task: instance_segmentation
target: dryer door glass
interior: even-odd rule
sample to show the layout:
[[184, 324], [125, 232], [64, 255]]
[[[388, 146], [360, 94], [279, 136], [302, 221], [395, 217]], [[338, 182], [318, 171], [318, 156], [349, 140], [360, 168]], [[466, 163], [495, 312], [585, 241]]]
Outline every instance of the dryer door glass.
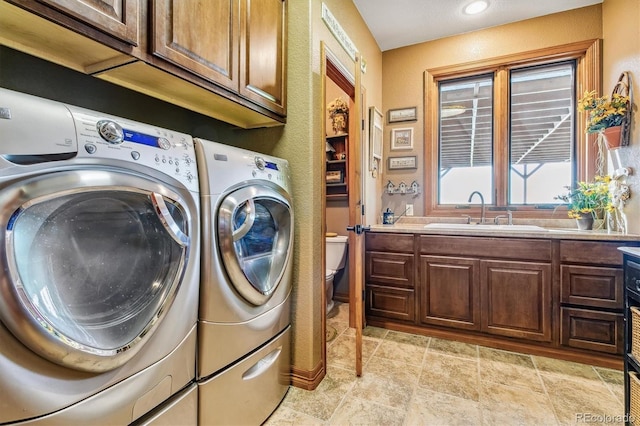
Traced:
[[[187, 248], [174, 233], [187, 232], [185, 215], [177, 205], [155, 194], [134, 190], [91, 190], [31, 201], [15, 211], [9, 222], [7, 233], [7, 251], [12, 253], [14, 273], [13, 282], [22, 303], [34, 319], [74, 347], [105, 354], [127, 351], [150, 329], [172, 300], [183, 273]], [[168, 223], [179, 229], [172, 231]]]
[[288, 265], [292, 241], [291, 227], [293, 222], [290, 204], [284, 196], [270, 189], [253, 187], [253, 191], [244, 189], [235, 192], [222, 203], [218, 219], [219, 243], [225, 267], [236, 290], [248, 301], [255, 305], [261, 305], [267, 302], [280, 283]]

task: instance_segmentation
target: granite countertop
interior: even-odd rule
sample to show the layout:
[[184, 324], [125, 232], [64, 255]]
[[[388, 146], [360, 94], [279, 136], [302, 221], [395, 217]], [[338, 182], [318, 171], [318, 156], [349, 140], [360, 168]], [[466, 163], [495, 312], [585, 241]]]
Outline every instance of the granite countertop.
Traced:
[[640, 247], [620, 247], [619, 250], [625, 253], [633, 256], [637, 258], [640, 258]]
[[[538, 219], [534, 220], [514, 219], [514, 225], [534, 225], [545, 229], [517, 229], [517, 226], [510, 230], [508, 224], [494, 227], [490, 225], [474, 227], [474, 225], [460, 226], [465, 222], [449, 218], [407, 217], [402, 217], [393, 225], [387, 225], [377, 224], [370, 227], [372, 232], [406, 233], [417, 234], [449, 235], [462, 236], [478, 236], [524, 238], [569, 239], [611, 241], [640, 241], [640, 234], [624, 233], [602, 229], [586, 231], [578, 230], [575, 226], [575, 220], [569, 219]], [[453, 224], [451, 228], [424, 228], [429, 223]]]

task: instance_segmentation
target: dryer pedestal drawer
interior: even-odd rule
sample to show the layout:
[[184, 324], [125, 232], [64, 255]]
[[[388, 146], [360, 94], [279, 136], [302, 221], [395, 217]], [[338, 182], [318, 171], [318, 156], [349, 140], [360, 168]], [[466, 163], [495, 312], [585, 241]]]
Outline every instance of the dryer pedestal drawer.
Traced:
[[213, 424], [227, 425], [236, 424], [262, 424], [277, 407], [284, 397], [288, 389], [290, 380], [290, 339], [291, 329], [289, 325], [285, 330], [266, 345], [239, 362], [209, 379], [199, 383], [199, 423], [204, 425]]

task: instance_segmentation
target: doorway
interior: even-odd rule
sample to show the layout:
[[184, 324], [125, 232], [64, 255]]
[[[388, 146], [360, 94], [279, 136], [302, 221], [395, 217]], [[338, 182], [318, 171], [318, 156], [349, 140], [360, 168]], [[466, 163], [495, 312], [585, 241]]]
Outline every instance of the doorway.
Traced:
[[[362, 156], [361, 133], [362, 129], [360, 77], [358, 73], [359, 58], [355, 60], [353, 73], [341, 64], [328, 48], [323, 44], [322, 49], [323, 135], [325, 139], [325, 158], [323, 158], [323, 167], [325, 179], [323, 206], [323, 223], [326, 228], [324, 232], [348, 236], [347, 258], [343, 272], [336, 276], [336, 290], [337, 300], [342, 300], [349, 303], [349, 326], [356, 328], [356, 374], [361, 375], [362, 297], [355, 297], [362, 293], [364, 236], [356, 232], [346, 232], [348, 228], [360, 227], [363, 218], [362, 193]], [[348, 123], [343, 131], [331, 120], [329, 107], [343, 102], [348, 105]], [[322, 302], [323, 364], [326, 368], [326, 347], [327, 291], [323, 291]], [[326, 242], [322, 257], [326, 272], [327, 263]], [[336, 166], [332, 161], [342, 162], [344, 165]]]

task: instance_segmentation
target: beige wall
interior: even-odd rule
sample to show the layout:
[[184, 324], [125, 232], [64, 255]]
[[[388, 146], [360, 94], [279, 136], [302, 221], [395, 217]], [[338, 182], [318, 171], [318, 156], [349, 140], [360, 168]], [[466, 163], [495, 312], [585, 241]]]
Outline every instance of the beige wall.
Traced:
[[628, 202], [625, 211], [627, 215], [629, 232], [640, 233], [640, 173], [640, 133], [637, 106], [638, 102], [640, 71], [640, 3], [636, 0], [604, 0], [602, 12], [603, 28], [603, 94], [610, 94], [622, 71], [630, 71], [632, 76], [636, 107], [634, 111], [630, 146], [621, 148], [612, 156], [613, 164], [618, 167], [633, 167], [634, 175], [627, 179], [631, 189], [631, 198]]
[[[389, 155], [417, 155], [419, 165], [416, 171], [385, 171], [382, 177], [384, 182], [391, 180], [397, 185], [401, 180], [408, 184], [415, 180], [419, 182], [422, 191], [424, 179], [424, 131], [423, 74], [426, 69], [476, 61], [505, 55], [602, 37], [601, 5], [588, 7], [496, 27], [383, 52], [383, 112], [386, 118], [388, 109], [418, 106], [418, 118], [416, 122], [385, 124], [384, 154], [385, 162]], [[381, 194], [381, 203], [383, 208], [389, 207], [397, 212], [403, 212], [406, 202], [413, 202], [415, 215], [424, 215], [424, 199], [422, 194], [414, 198], [409, 195], [391, 195]], [[389, 151], [391, 128], [413, 127], [414, 136], [414, 149], [410, 151]], [[605, 0], [615, 2], [624, 0]]]
[[[368, 223], [376, 223], [380, 210], [392, 205], [381, 193], [381, 187], [389, 178], [399, 182], [399, 177], [409, 182], [422, 175], [422, 159], [423, 73], [425, 69], [509, 54], [521, 50], [523, 45], [528, 50], [596, 38], [605, 37], [605, 87], [611, 87], [621, 69], [630, 69], [640, 78], [638, 65], [638, 27], [640, 15], [637, 0], [605, 0], [604, 8], [599, 5], [412, 46], [381, 53], [353, 4], [340, 0], [325, 0], [327, 5], [367, 61], [367, 70], [361, 81], [366, 91], [366, 107], [375, 106], [385, 115], [384, 157], [389, 156], [389, 135], [392, 127], [407, 127], [405, 123], [390, 125], [386, 122], [387, 109], [417, 105], [419, 121], [410, 124], [414, 129], [414, 144], [420, 165], [417, 174], [395, 176], [387, 172], [375, 178], [365, 169], [368, 178], [365, 193]], [[248, 144], [250, 148], [287, 158], [291, 162], [296, 220], [295, 233], [293, 309], [293, 366], [301, 370], [315, 369], [321, 358], [321, 310], [320, 297], [324, 284], [324, 269], [319, 260], [324, 242], [324, 224], [321, 220], [322, 163], [324, 159], [322, 82], [320, 76], [320, 45], [323, 41], [347, 68], [354, 69], [354, 65], [321, 20], [321, 0], [295, 0], [288, 3], [289, 12], [288, 117], [284, 130], [266, 129], [247, 132], [261, 136]], [[615, 14], [623, 14], [622, 22], [628, 22], [625, 29], [636, 34], [619, 34], [609, 27], [619, 19]], [[416, 215], [422, 215], [422, 197], [413, 202]], [[640, 196], [632, 199], [629, 210], [636, 209], [632, 202], [640, 202]], [[638, 146], [638, 132], [634, 129], [633, 143]], [[624, 149], [633, 152], [636, 159], [640, 156], [633, 148]], [[405, 201], [400, 200], [396, 211], [400, 211]], [[610, 47], [610, 41], [617, 40], [617, 48]], [[366, 159], [369, 151], [365, 143]]]
[[[346, 68], [355, 70], [355, 66], [322, 21], [321, 16], [322, 0], [294, 0], [288, 2], [288, 110], [287, 123], [281, 135], [275, 130], [256, 130], [255, 148], [264, 151], [264, 143], [269, 144], [269, 152], [289, 160], [291, 165], [295, 214], [295, 234], [293, 300], [293, 343], [292, 362], [295, 369], [310, 371], [317, 367], [322, 357], [321, 312], [321, 295], [324, 290], [325, 270], [321, 260], [325, 229], [322, 220], [322, 187], [324, 183], [322, 172], [325, 155], [325, 147], [322, 126], [324, 111], [320, 62], [321, 52], [320, 46], [323, 41]], [[367, 62], [367, 71], [362, 77], [362, 82], [367, 94], [367, 107], [373, 105], [382, 110], [382, 54], [352, 2], [340, 0], [325, 0], [324, 2], [345, 30]], [[366, 191], [366, 199], [371, 199], [376, 209], [377, 195], [376, 180], [370, 177]], [[278, 141], [272, 146], [268, 136]]]

